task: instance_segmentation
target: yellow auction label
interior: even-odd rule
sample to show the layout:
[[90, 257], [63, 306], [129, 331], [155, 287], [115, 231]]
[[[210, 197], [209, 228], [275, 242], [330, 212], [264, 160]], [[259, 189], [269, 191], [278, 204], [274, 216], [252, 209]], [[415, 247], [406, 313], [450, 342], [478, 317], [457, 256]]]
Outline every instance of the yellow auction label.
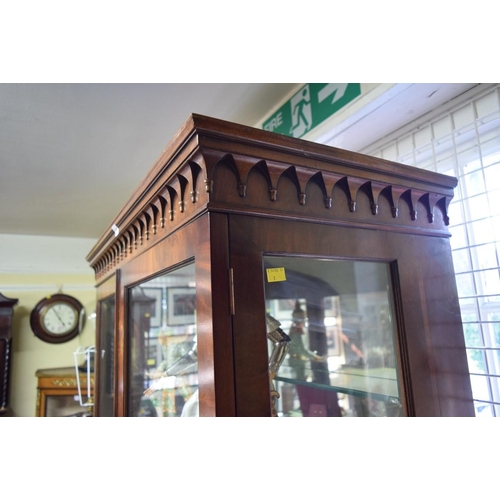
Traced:
[[267, 277], [268, 282], [273, 282], [286, 281], [285, 268], [268, 268], [270, 269], [266, 269]]

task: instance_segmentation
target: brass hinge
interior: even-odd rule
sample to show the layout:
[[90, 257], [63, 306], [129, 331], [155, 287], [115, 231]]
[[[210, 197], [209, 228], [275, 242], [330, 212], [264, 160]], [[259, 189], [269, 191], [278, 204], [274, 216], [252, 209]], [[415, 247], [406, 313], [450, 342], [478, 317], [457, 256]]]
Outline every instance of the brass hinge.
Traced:
[[234, 287], [234, 283], [233, 270], [231, 267], [229, 270], [229, 301], [230, 313], [231, 315], [235, 315], [235, 306]]

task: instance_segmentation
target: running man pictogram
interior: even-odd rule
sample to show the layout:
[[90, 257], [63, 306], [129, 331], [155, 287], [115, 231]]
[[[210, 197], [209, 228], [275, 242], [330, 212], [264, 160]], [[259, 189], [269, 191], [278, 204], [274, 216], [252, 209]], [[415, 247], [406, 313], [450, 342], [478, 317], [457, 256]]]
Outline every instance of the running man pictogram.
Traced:
[[310, 94], [309, 85], [307, 85], [291, 99], [290, 103], [292, 111], [292, 126], [289, 133], [294, 137], [300, 137], [312, 127], [312, 115]]

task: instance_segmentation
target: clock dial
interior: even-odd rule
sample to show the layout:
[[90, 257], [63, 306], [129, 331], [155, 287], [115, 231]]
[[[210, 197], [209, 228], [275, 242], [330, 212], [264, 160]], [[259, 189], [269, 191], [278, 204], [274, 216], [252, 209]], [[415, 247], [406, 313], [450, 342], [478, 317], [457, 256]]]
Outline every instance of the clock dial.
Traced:
[[42, 322], [45, 329], [50, 333], [58, 335], [62, 335], [74, 329], [77, 323], [77, 313], [73, 307], [65, 303], [58, 303], [56, 302], [49, 307], [48, 306], [43, 314]]

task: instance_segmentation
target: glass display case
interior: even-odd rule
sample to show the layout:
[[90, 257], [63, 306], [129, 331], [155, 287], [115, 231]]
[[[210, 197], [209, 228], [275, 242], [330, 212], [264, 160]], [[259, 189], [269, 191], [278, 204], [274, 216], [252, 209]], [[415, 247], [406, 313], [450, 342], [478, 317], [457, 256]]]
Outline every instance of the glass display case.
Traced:
[[87, 256], [96, 276], [98, 304], [96, 416], [166, 417], [205, 416], [351, 417], [474, 416], [473, 405], [449, 239], [447, 210], [457, 181], [451, 177], [207, 117], [191, 115]]

